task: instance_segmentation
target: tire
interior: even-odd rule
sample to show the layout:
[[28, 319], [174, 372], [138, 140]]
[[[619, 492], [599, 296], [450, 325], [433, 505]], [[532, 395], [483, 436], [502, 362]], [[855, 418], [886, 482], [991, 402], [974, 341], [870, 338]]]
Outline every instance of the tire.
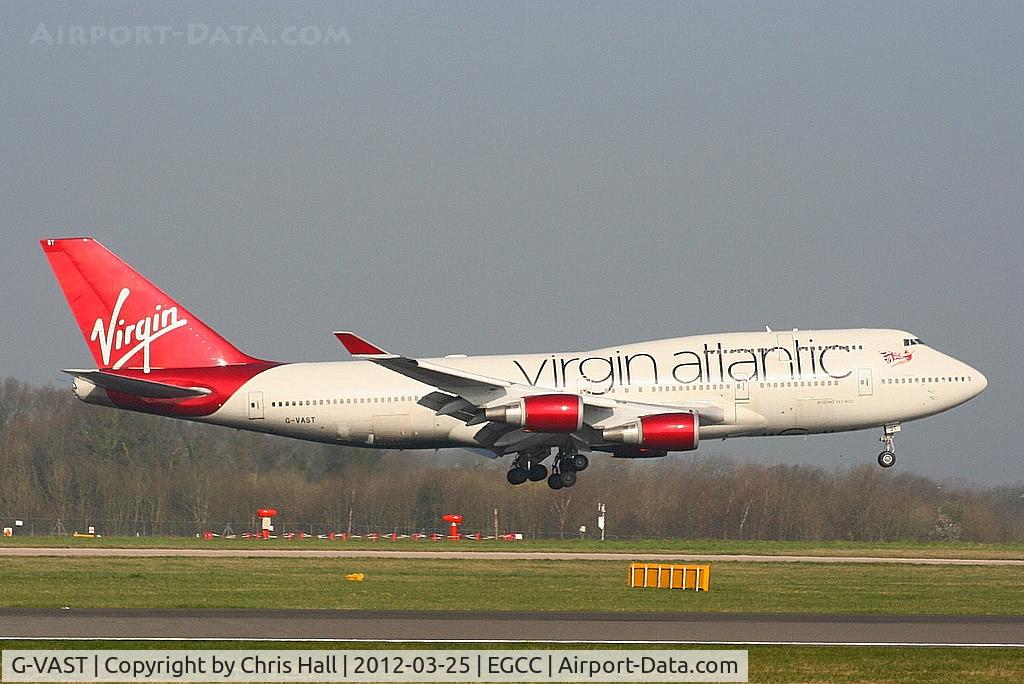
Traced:
[[528, 478], [528, 471], [524, 468], [518, 467], [514, 467], [507, 472], [507, 481], [512, 485], [519, 485], [524, 483]]
[[548, 485], [552, 490], [558, 490], [562, 488], [563, 484], [562, 475], [556, 473], [549, 476], [547, 480]]
[[577, 473], [572, 470], [561, 473], [561, 478], [563, 487], [572, 487], [577, 481]]
[[892, 467], [896, 463], [896, 458], [894, 453], [890, 451], [882, 451], [878, 456], [878, 463], [881, 467], [886, 468]]
[[578, 454], [572, 458], [572, 463], [573, 469], [578, 472], [586, 470], [589, 464], [589, 458], [583, 454]]
[[533, 482], [538, 482], [543, 480], [548, 477], [548, 471], [547, 467], [540, 463], [536, 463], [529, 469], [528, 474], [529, 480]]

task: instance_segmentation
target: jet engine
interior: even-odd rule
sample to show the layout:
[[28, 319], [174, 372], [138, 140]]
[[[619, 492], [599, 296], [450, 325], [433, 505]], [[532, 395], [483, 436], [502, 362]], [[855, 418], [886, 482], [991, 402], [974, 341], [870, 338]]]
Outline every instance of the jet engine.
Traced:
[[631, 445], [647, 450], [659, 451], [686, 451], [696, 449], [699, 442], [699, 416], [693, 413], [666, 413], [644, 416], [635, 421], [603, 430], [603, 438], [608, 441]]
[[490, 421], [502, 422], [518, 426], [533, 432], [568, 433], [577, 431], [581, 428], [583, 420], [583, 402], [581, 396], [570, 394], [548, 394], [528, 396], [513, 404], [485, 409], [485, 418]]

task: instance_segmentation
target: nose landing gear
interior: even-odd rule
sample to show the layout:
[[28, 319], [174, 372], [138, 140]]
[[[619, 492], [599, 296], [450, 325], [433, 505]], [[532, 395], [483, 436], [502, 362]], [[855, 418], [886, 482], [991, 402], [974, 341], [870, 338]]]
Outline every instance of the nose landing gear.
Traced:
[[896, 461], [896, 457], [894, 451], [894, 434], [901, 431], [901, 427], [899, 423], [892, 423], [884, 425], [884, 433], [880, 440], [884, 446], [883, 450], [878, 456], [878, 463], [881, 467], [886, 468], [892, 467]]

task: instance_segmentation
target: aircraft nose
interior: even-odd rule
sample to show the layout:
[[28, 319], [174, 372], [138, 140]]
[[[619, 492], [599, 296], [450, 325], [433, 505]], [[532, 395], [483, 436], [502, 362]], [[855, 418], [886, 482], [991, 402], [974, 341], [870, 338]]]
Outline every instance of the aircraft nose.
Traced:
[[971, 375], [974, 379], [977, 391], [976, 394], [979, 394], [987, 388], [988, 382], [986, 377], [980, 372], [972, 368], [971, 371]]
[[967, 364], [960, 362], [963, 367], [963, 372], [969, 380], [968, 384], [962, 386], [968, 400], [977, 396], [985, 390], [988, 384], [986, 376], [975, 368]]

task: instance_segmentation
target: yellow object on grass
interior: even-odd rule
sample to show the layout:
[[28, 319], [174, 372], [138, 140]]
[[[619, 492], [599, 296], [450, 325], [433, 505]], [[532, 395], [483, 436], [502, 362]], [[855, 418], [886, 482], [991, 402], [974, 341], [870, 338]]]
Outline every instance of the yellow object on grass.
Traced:
[[641, 587], [664, 588], [703, 591], [708, 591], [710, 587], [710, 564], [664, 564], [632, 563], [629, 567], [629, 588]]

